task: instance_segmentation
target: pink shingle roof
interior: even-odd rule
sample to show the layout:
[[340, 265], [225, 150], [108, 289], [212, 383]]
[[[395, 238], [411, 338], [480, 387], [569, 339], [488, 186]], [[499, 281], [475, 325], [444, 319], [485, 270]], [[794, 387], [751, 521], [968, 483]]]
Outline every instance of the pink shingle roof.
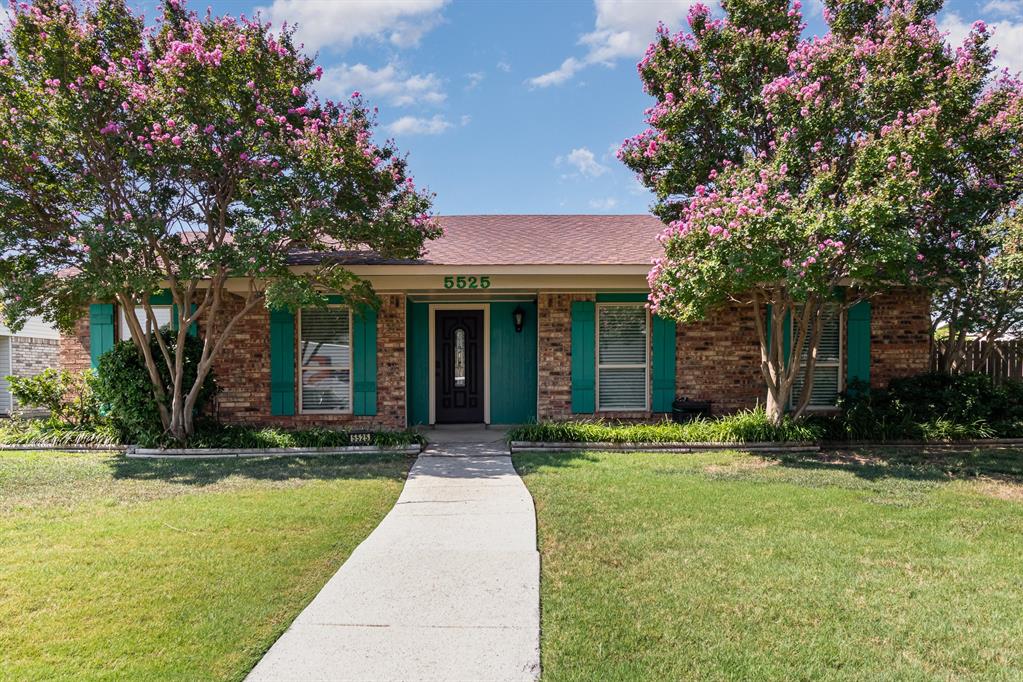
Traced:
[[639, 214], [635, 215], [478, 215], [440, 216], [439, 221], [444, 230], [444, 236], [428, 244], [424, 262], [447, 265], [591, 265], [647, 265], [662, 252], [656, 237], [664, 228], [664, 224], [652, 215]]

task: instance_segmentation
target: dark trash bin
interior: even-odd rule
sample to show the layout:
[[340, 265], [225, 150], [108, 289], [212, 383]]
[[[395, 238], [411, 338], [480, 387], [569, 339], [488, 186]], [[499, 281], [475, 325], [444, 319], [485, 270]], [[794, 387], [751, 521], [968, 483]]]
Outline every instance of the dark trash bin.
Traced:
[[697, 418], [709, 418], [711, 415], [711, 403], [708, 401], [694, 401], [683, 397], [675, 400], [672, 404], [672, 417], [674, 422], [679, 423], [684, 423], [689, 422]]

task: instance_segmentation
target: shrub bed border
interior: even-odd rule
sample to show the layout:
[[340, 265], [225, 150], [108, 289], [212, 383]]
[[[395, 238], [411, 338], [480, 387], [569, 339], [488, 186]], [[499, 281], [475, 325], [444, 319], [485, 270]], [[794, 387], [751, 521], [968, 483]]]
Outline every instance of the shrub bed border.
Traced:
[[218, 459], [272, 457], [295, 457], [324, 456], [344, 454], [419, 454], [422, 450], [422, 446], [418, 444], [403, 446], [357, 446], [270, 448], [259, 449], [249, 448], [172, 448], [164, 449], [117, 445], [74, 445], [30, 444], [28, 445], [0, 445], [0, 451], [52, 451], [75, 452], [116, 452], [135, 459]]
[[657, 442], [635, 443], [599, 442], [554, 442], [510, 441], [510, 452], [539, 451], [585, 450], [622, 451], [656, 451], [689, 452], [728, 449], [739, 449], [763, 452], [816, 452], [822, 448], [818, 443], [798, 442], [749, 442], [745, 443], [735, 442]]
[[76, 452], [94, 451], [105, 452], [127, 452], [131, 446], [117, 445], [91, 444], [67, 445], [57, 445], [49, 443], [44, 444], [0, 444], [0, 451], [53, 451]]
[[419, 454], [423, 448], [418, 443], [405, 446], [382, 446], [370, 445], [348, 446], [269, 448], [143, 448], [132, 447], [127, 449], [126, 457], [140, 459], [223, 459], [236, 458], [325, 456], [343, 454], [381, 454], [385, 453], [412, 454]]
[[755, 452], [819, 452], [823, 450], [846, 450], [860, 448], [913, 448], [954, 449], [968, 447], [992, 448], [1018, 446], [1023, 446], [1023, 438], [994, 438], [951, 441], [894, 440], [890, 441], [826, 441], [818, 443], [798, 442], [663, 442], [641, 443], [589, 442], [552, 442], [510, 441], [510, 452], [550, 452], [572, 450], [590, 450], [636, 452], [644, 451], [693, 452], [728, 449]]

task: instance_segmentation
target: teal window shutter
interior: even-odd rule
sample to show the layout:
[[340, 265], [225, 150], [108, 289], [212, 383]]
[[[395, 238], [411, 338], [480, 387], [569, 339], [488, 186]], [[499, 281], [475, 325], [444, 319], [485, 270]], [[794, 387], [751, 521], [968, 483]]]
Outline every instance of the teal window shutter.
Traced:
[[591, 301], [573, 301], [571, 308], [571, 389], [573, 413], [591, 413], [595, 411], [595, 303]]
[[[792, 320], [791, 315], [785, 317], [783, 321], [783, 361], [787, 367], [789, 353], [791, 352], [791, 342]], [[768, 303], [765, 307], [765, 337], [768, 348], [770, 348], [772, 327], [771, 328], [773, 304]]]
[[353, 373], [354, 377], [353, 388], [353, 413], [357, 415], [372, 416], [377, 414], [377, 311], [371, 308], [365, 307], [353, 314]]
[[114, 316], [115, 308], [113, 304], [91, 304], [89, 310], [90, 338], [90, 355], [92, 368], [97, 368], [100, 356], [112, 348], [115, 342]]
[[294, 314], [287, 310], [270, 310], [270, 372], [271, 414], [278, 416], [291, 416], [295, 414], [295, 352], [294, 348], [295, 320]]
[[670, 412], [675, 395], [676, 363], [676, 325], [674, 321], [665, 319], [655, 315], [652, 318], [652, 412]]
[[[175, 332], [178, 328], [179, 323], [178, 316], [178, 307], [176, 303], [172, 307], [172, 325]], [[195, 337], [198, 333], [198, 322], [194, 322], [189, 326], [188, 335]], [[197, 304], [193, 303], [190, 306], [190, 315], [194, 313], [197, 308]]]
[[871, 352], [870, 345], [871, 305], [869, 301], [862, 301], [849, 308], [847, 315], [847, 382], [860, 381], [870, 383], [870, 362]]

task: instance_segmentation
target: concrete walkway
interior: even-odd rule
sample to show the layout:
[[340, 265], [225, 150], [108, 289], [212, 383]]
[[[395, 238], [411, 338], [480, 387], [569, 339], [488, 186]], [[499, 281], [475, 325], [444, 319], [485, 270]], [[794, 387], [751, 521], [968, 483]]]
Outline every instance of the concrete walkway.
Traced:
[[363, 542], [253, 670], [247, 680], [535, 680], [539, 675], [539, 558], [536, 548], [535, 512], [530, 495], [514, 469], [502, 441], [464, 443], [461, 438], [482, 438], [482, 434], [469, 432], [460, 437], [448, 434], [433, 439], [447, 441], [431, 445], [416, 461], [397, 504], [372, 534]]

